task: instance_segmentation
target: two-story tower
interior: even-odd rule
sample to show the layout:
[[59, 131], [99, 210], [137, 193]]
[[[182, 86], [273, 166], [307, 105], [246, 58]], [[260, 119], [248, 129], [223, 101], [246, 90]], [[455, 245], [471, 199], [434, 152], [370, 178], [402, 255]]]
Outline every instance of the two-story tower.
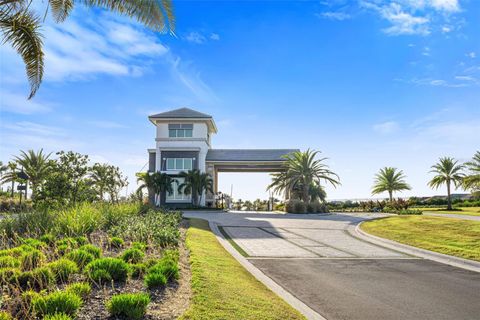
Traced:
[[[160, 196], [162, 202], [161, 205], [165, 205], [173, 204], [177, 206], [191, 203], [191, 196], [183, 194], [178, 191], [178, 185], [184, 182], [178, 175], [181, 171], [187, 171], [193, 169], [197, 169], [202, 172], [206, 172], [206, 158], [208, 151], [211, 147], [211, 135], [217, 132], [216, 126], [212, 116], [186, 108], [178, 109], [149, 116], [149, 120], [156, 126], [156, 149], [149, 149], [149, 171], [152, 172], [158, 171], [169, 174], [174, 178], [173, 187], [173, 193]], [[206, 197], [202, 197], [202, 201], [201, 205], [204, 206]]]

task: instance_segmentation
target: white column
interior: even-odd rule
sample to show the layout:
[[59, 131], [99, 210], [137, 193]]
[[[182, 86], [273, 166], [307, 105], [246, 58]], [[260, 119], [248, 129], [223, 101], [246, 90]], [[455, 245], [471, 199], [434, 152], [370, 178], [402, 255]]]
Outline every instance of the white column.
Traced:
[[[205, 150], [202, 148], [199, 153], [198, 166], [199, 171], [202, 172], [206, 172], [206, 160], [207, 150]], [[205, 206], [206, 200], [206, 195], [205, 190], [202, 195], [200, 206]]]

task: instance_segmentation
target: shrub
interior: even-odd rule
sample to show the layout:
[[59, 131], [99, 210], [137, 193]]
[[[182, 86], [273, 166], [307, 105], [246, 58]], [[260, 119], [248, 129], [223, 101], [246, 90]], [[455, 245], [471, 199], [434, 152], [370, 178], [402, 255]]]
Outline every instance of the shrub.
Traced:
[[80, 249], [76, 249], [66, 254], [66, 256], [65, 257], [70, 260], [76, 263], [77, 266], [81, 269], [82, 269], [89, 263], [95, 259], [94, 256], [86, 251]]
[[50, 263], [46, 265], [51, 270], [55, 277], [56, 281], [66, 282], [71, 274], [77, 273], [79, 269], [78, 268], [76, 263], [68, 259], [63, 258], [56, 261]]
[[286, 211], [289, 213], [305, 213], [306, 211], [306, 206], [304, 202], [300, 200], [296, 199], [292, 199], [288, 201], [287, 200], [285, 207]]
[[150, 298], [148, 294], [144, 293], [127, 293], [125, 294], [114, 295], [107, 303], [107, 308], [111, 315], [115, 317], [123, 317], [127, 319], [133, 319], [131, 320], [141, 319], [144, 317], [147, 307], [150, 302]]
[[69, 285], [64, 289], [68, 292], [74, 293], [75, 294], [82, 298], [85, 298], [91, 291], [91, 287], [89, 283], [83, 282], [78, 282]]
[[56, 241], [55, 244], [57, 247], [62, 245], [66, 245], [71, 248], [76, 248], [78, 247], [78, 243], [76, 239], [71, 237], [67, 237]]
[[121, 256], [121, 259], [125, 261], [126, 262], [133, 263], [137, 263], [141, 261], [144, 257], [145, 254], [141, 251], [138, 249], [134, 248], [130, 248], [130, 249], [125, 250]]
[[47, 315], [42, 319], [45, 320], [73, 320], [73, 318], [66, 314], [62, 313], [56, 313], [52, 315]]
[[85, 272], [87, 275], [91, 275], [95, 272], [99, 270], [103, 270], [110, 275], [111, 279], [115, 281], [125, 281], [128, 275], [128, 264], [124, 261], [120, 259], [114, 258], [101, 258], [96, 260], [95, 260], [88, 264], [85, 268]]
[[9, 256], [1, 256], [0, 259], [0, 268], [16, 268], [20, 266], [20, 261], [16, 258]]
[[139, 278], [144, 275], [147, 269], [147, 266], [143, 263], [137, 263], [135, 264], [130, 264], [129, 266], [130, 270], [130, 274], [132, 278]]
[[123, 247], [124, 243], [124, 240], [121, 238], [117, 237], [113, 237], [108, 241], [110, 241], [110, 245], [114, 248], [119, 248]]
[[79, 249], [87, 252], [91, 254], [94, 258], [99, 259], [102, 254], [102, 253], [101, 249], [91, 244], [88, 244], [81, 246]]
[[395, 213], [399, 215], [421, 215], [424, 213], [421, 210], [409, 209], [405, 210], [400, 210], [392, 213]]
[[159, 272], [148, 272], [144, 279], [144, 282], [146, 286], [150, 289], [163, 286], [168, 282], [167, 277], [163, 274]]
[[306, 205], [306, 211], [309, 213], [315, 213], [316, 211], [316, 206], [314, 202], [308, 202]]
[[24, 270], [31, 270], [41, 265], [45, 259], [45, 255], [40, 251], [36, 249], [32, 249], [31, 251], [25, 252], [22, 254], [21, 259], [21, 269]]
[[92, 232], [102, 225], [102, 221], [103, 219], [101, 210], [98, 206], [86, 203], [83, 203], [75, 207], [62, 210], [59, 210], [56, 214], [55, 225], [55, 229], [58, 234], [63, 234], [71, 236], [81, 236]]
[[11, 280], [16, 283], [23, 289], [29, 288], [35, 290], [40, 290], [45, 289], [49, 287], [53, 284], [55, 279], [54, 275], [50, 269], [46, 267], [42, 267], [29, 271], [21, 272]]
[[74, 238], [76, 241], [78, 245], [83, 246], [81, 245], [86, 245], [88, 242], [88, 238], [84, 236], [79, 236]]
[[36, 297], [32, 299], [32, 307], [36, 314], [41, 316], [52, 315], [62, 313], [70, 316], [74, 316], [82, 304], [81, 298], [77, 295], [71, 292], [61, 291], [57, 291], [47, 295], [43, 297], [42, 296]]
[[42, 248], [46, 246], [46, 243], [37, 239], [32, 238], [22, 239], [22, 243], [36, 249], [38, 249]]
[[58, 246], [57, 246], [56, 250], [58, 255], [62, 256], [66, 254], [68, 252], [72, 250], [72, 249], [69, 245], [65, 244], [63, 244]]
[[176, 260], [170, 256], [163, 256], [158, 262], [158, 263], [148, 269], [148, 273], [161, 273], [169, 280], [173, 278], [174, 279], [178, 279], [179, 277], [179, 271], [178, 264]]
[[2, 311], [0, 311], [0, 320], [11, 320], [13, 319], [11, 315], [9, 313]]
[[22, 300], [28, 305], [30, 305], [32, 300], [41, 296], [41, 294], [33, 290], [27, 290], [21, 294]]

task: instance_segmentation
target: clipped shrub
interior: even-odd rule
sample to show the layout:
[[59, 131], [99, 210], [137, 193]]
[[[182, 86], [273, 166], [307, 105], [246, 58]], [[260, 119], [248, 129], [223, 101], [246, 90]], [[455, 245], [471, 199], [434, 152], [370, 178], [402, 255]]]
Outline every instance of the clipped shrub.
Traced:
[[21, 263], [21, 269], [24, 270], [31, 270], [38, 267], [39, 266], [45, 261], [45, 255], [40, 251], [36, 249], [32, 249], [31, 251], [24, 252], [21, 257], [20, 259]]
[[76, 263], [68, 259], [63, 258], [56, 261], [50, 263], [46, 265], [52, 272], [53, 273], [56, 280], [57, 281], [62, 282], [66, 282], [69, 278], [70, 275], [78, 272], [79, 270]]
[[146, 273], [147, 267], [144, 263], [138, 263], [134, 264], [131, 264], [129, 265], [130, 275], [132, 278], [139, 278], [143, 276]]
[[120, 317], [134, 320], [141, 319], [144, 317], [147, 307], [150, 302], [150, 298], [148, 294], [144, 293], [126, 293], [124, 294], [114, 295], [106, 304], [107, 309], [112, 317]]
[[287, 201], [285, 205], [286, 212], [291, 213], [305, 213], [306, 211], [306, 206], [304, 202], [300, 200], [296, 199], [290, 199], [292, 200]]
[[75, 315], [82, 304], [82, 299], [76, 294], [71, 292], [63, 291], [56, 291], [45, 296], [41, 296], [33, 298], [31, 304], [34, 311], [38, 316], [42, 316], [53, 315], [61, 313], [71, 316], [75, 316]]
[[55, 243], [55, 236], [52, 234], [48, 233], [43, 235], [38, 239], [48, 245], [51, 245]]
[[69, 285], [64, 289], [68, 292], [74, 293], [83, 299], [91, 292], [91, 287], [89, 283], [83, 282], [78, 282]]
[[65, 257], [70, 260], [76, 263], [77, 266], [81, 269], [82, 269], [89, 263], [95, 259], [93, 255], [86, 251], [80, 249], [76, 249], [66, 254], [66, 256]]
[[20, 261], [16, 258], [9, 256], [1, 256], [0, 259], [0, 268], [16, 268], [20, 266]]
[[125, 281], [128, 275], [128, 264], [124, 261], [120, 259], [116, 258], [101, 258], [93, 261], [88, 264], [85, 268], [85, 275], [93, 275], [93, 273], [99, 270], [103, 270], [110, 275], [111, 279], [115, 281], [121, 281], [121, 282]]
[[79, 249], [87, 252], [91, 254], [95, 258], [97, 259], [101, 257], [102, 253], [102, 250], [96, 246], [91, 244], [88, 244], [81, 246]]
[[12, 279], [12, 282], [17, 283], [22, 289], [26, 289], [41, 290], [48, 288], [53, 284], [55, 280], [55, 276], [49, 268], [45, 267], [41, 267], [30, 271], [21, 272]]
[[73, 320], [73, 318], [66, 314], [62, 313], [56, 313], [52, 315], [47, 315], [42, 319], [45, 320]]
[[308, 202], [306, 205], [306, 211], [309, 213], [313, 213], [317, 212], [316, 210], [316, 206], [314, 202]]
[[127, 249], [122, 253], [121, 258], [123, 260], [126, 262], [132, 263], [136, 263], [141, 262], [145, 255], [141, 250], [134, 248], [129, 248], [131, 249]]
[[0, 311], [0, 320], [12, 320], [13, 318], [10, 314], [4, 311]]
[[114, 248], [119, 248], [123, 247], [124, 244], [124, 240], [122, 238], [116, 237], [112, 237], [109, 239], [110, 245]]
[[166, 276], [162, 273], [158, 272], [149, 272], [145, 275], [144, 280], [144, 284], [145, 284], [147, 288], [151, 289], [163, 286], [167, 283], [168, 280]]

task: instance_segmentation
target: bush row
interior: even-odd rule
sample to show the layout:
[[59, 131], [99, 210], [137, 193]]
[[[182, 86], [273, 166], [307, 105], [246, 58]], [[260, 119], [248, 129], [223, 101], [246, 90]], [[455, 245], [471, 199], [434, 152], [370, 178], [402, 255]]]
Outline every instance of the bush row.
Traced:
[[328, 209], [325, 204], [321, 203], [318, 201], [311, 202], [305, 203], [304, 201], [296, 199], [291, 199], [285, 203], [285, 211], [289, 213], [327, 213]]

